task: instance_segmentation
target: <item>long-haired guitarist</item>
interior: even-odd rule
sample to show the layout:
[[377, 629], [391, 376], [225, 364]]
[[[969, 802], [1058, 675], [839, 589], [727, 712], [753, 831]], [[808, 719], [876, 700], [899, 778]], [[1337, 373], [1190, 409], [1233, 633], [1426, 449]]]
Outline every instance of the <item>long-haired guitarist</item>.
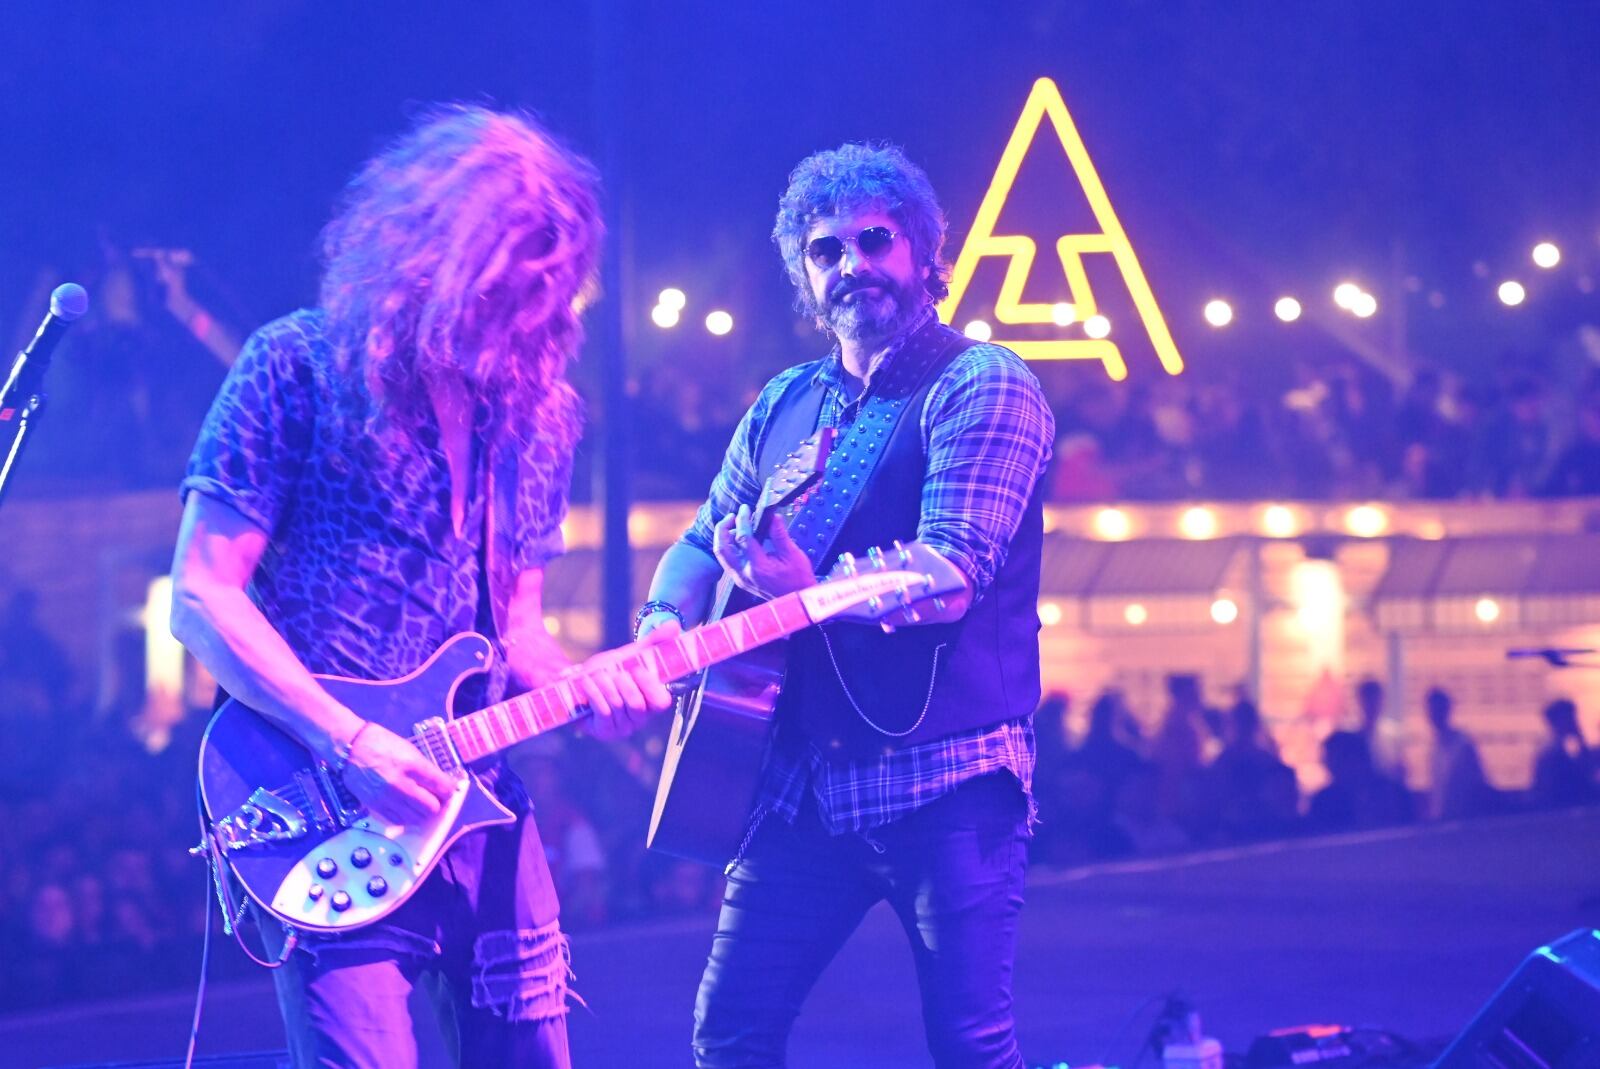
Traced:
[[[456, 697], [457, 708], [475, 708], [559, 675], [571, 666], [545, 628], [541, 606], [542, 567], [557, 553], [581, 411], [563, 370], [581, 340], [580, 313], [594, 286], [602, 233], [594, 171], [527, 116], [455, 106], [433, 112], [358, 172], [326, 233], [319, 305], [272, 322], [251, 336], [209, 413], [184, 479], [185, 508], [174, 568], [173, 631], [231, 694], [300, 741], [375, 817], [401, 824], [425, 821], [451, 798], [452, 780], [408, 739], [335, 700], [312, 673], [378, 680], [403, 678], [457, 632], [477, 631], [494, 639], [496, 668]], [[274, 976], [296, 1066], [414, 1066], [417, 1056], [406, 998], [419, 982], [452, 1003], [439, 1017], [457, 1024], [450, 1039], [462, 1065], [566, 1067], [567, 951], [550, 874], [521, 786], [505, 768], [479, 769], [518, 821], [465, 834], [403, 905], [381, 922], [338, 936], [306, 935]], [[621, 734], [671, 699], [652, 668], [601, 656], [579, 678], [598, 734]]]
[[[661, 560], [638, 630], [701, 619], [722, 574], [754, 597], [773, 597], [810, 584], [841, 557], [900, 540], [920, 542], [954, 563], [970, 582], [968, 593], [903, 617], [894, 634], [854, 623], [825, 624], [791, 639], [773, 743], [739, 856], [730, 869], [721, 915], [695, 1008], [694, 1055], [700, 1067], [782, 1065], [791, 1023], [817, 977], [874, 902], [889, 901], [910, 939], [921, 989], [925, 1034], [937, 1065], [1021, 1067], [1012, 1018], [1011, 975], [1032, 811], [1033, 711], [1040, 695], [1037, 602], [1042, 532], [1039, 478], [1049, 456], [1054, 422], [1035, 377], [1009, 349], [971, 342], [937, 322], [932, 303], [946, 294], [945, 219], [924, 173], [895, 148], [849, 144], [805, 159], [793, 172], [772, 232], [803, 312], [833, 339], [832, 352], [773, 378], [745, 415], [694, 524]], [[804, 498], [753, 530], [752, 513], [764, 480], [799, 441], [820, 426], [837, 429], [823, 479]]]

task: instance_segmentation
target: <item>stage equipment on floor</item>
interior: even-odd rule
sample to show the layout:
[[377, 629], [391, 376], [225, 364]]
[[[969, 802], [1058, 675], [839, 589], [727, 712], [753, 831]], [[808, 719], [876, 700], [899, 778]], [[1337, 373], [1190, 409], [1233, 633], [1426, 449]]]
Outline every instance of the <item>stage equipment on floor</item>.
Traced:
[[1600, 930], [1579, 929], [1533, 952], [1434, 1064], [1434, 1069], [1595, 1069], [1600, 1066]]

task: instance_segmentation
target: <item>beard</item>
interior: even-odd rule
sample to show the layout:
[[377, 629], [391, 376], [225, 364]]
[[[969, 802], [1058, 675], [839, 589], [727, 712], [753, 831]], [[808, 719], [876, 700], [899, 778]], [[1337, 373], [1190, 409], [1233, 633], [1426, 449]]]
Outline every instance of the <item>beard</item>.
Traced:
[[[864, 275], [842, 280], [832, 290], [819, 310], [819, 318], [837, 337], [852, 341], [872, 341], [891, 337], [912, 322], [924, 304], [924, 291], [917, 281], [903, 286], [892, 279], [876, 275]], [[862, 291], [853, 301], [847, 296], [855, 291]]]

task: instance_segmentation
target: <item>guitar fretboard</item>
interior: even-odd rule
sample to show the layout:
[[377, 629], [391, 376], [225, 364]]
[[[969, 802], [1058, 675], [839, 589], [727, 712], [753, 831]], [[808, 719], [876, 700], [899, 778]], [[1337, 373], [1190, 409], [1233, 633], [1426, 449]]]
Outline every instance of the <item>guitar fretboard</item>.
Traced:
[[[623, 658], [620, 666], [650, 662], [663, 680], [675, 680], [803, 629], [812, 622], [798, 592], [773, 599], [738, 614], [703, 626]], [[446, 729], [461, 761], [469, 763], [589, 715], [579, 673], [449, 722]]]

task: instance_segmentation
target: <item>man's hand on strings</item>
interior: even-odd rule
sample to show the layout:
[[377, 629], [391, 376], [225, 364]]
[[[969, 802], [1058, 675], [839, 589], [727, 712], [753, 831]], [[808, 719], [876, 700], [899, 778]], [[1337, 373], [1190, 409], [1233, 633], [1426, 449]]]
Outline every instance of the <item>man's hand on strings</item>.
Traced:
[[645, 637], [627, 645], [597, 654], [572, 669], [567, 675], [580, 705], [587, 706], [593, 715], [586, 725], [590, 734], [599, 739], [608, 740], [632, 735], [652, 714], [671, 708], [674, 699], [661, 672], [658, 659], [651, 648], [672, 641], [679, 633], [679, 626], [673, 620], [655, 628]]
[[752, 513], [748, 505], [741, 505], [737, 512], [724, 517], [715, 527], [713, 549], [718, 561], [731, 573], [737, 585], [752, 595], [766, 600], [814, 585], [816, 580], [810, 560], [793, 540], [781, 513], [773, 513], [767, 539], [754, 536]]
[[350, 746], [342, 779], [351, 792], [381, 818], [398, 823], [419, 823], [436, 814], [453, 793], [453, 783], [450, 777], [422, 755], [414, 744], [375, 722], [370, 722], [362, 727]]

